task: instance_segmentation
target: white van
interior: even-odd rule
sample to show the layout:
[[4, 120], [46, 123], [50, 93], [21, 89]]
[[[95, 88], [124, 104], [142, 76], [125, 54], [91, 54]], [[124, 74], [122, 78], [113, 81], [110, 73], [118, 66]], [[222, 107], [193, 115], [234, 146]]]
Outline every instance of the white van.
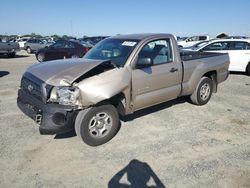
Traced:
[[209, 40], [209, 36], [207, 35], [201, 35], [197, 36], [193, 36], [186, 39], [182, 41], [178, 41], [178, 47], [181, 48], [186, 48], [194, 45], [202, 41], [204, 41]]

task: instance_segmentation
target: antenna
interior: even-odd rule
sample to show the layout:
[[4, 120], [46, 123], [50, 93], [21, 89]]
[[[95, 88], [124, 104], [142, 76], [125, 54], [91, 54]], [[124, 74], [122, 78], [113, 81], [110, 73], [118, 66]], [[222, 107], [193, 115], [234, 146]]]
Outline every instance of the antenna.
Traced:
[[71, 34], [72, 38], [73, 36], [73, 27], [72, 18], [70, 21]]

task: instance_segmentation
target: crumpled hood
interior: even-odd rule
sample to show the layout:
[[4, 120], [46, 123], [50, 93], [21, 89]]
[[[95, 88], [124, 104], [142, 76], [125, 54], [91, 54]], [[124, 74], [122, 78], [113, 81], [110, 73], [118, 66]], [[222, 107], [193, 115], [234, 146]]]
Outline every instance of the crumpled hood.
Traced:
[[61, 81], [63, 80], [71, 84], [78, 78], [86, 73], [95, 67], [106, 61], [104, 60], [94, 60], [79, 58], [81, 59], [72, 59], [62, 60], [50, 61], [37, 64], [30, 66], [26, 71], [30, 73], [42, 80], [48, 84], [56, 86], [59, 86]]

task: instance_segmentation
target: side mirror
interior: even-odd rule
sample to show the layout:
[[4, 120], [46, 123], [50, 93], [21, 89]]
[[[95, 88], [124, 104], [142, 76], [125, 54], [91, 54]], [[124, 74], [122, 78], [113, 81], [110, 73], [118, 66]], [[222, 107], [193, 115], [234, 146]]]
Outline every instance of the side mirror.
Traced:
[[152, 60], [149, 58], [138, 58], [137, 62], [136, 63], [136, 68], [144, 68], [152, 66]]

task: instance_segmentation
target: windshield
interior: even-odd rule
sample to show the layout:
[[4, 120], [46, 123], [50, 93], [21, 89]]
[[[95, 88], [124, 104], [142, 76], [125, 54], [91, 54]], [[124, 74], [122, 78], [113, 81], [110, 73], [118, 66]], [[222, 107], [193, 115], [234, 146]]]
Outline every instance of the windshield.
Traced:
[[108, 60], [110, 60], [118, 66], [124, 66], [129, 56], [139, 41], [137, 40], [116, 39], [114, 39], [110, 38], [102, 41], [95, 45], [84, 57], [84, 58], [89, 59]]

